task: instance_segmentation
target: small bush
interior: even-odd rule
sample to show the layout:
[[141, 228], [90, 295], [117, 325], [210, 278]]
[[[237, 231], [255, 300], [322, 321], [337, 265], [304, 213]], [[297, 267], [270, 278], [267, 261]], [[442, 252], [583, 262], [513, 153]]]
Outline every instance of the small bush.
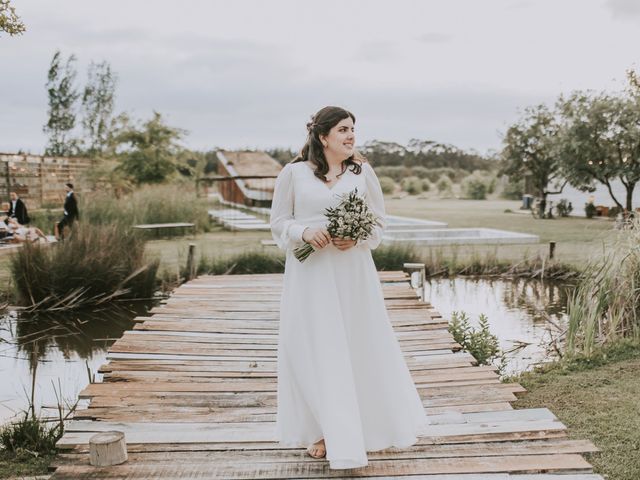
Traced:
[[611, 207], [610, 206], [608, 213], [608, 217], [613, 218], [614, 218], [620, 213], [622, 213], [622, 209], [616, 205]]
[[22, 303], [38, 309], [67, 309], [99, 304], [110, 299], [129, 299], [152, 298], [155, 288], [155, 277], [159, 261], [148, 263], [144, 260], [144, 241], [133, 229], [119, 225], [99, 226], [77, 223], [64, 242], [48, 247], [26, 243], [11, 257], [10, 268], [17, 292]]
[[585, 213], [587, 218], [592, 218], [595, 216], [596, 212], [596, 208], [594, 204], [590, 202], [586, 203], [585, 204]]
[[495, 191], [496, 181], [496, 177], [485, 172], [479, 171], [474, 171], [471, 175], [467, 176], [462, 182], [462, 191], [465, 198], [479, 200], [486, 199], [487, 195], [491, 194]]
[[402, 189], [411, 195], [416, 195], [422, 193], [423, 189], [422, 181], [417, 177], [412, 176], [402, 179], [401, 184]]
[[510, 179], [504, 186], [500, 195], [502, 198], [512, 200], [521, 200], [524, 194], [524, 180], [514, 181]]
[[486, 182], [482, 179], [470, 176], [463, 180], [462, 187], [462, 191], [466, 199], [482, 200], [486, 199], [488, 191]]
[[454, 311], [452, 314], [448, 329], [455, 341], [461, 345], [463, 349], [467, 351], [477, 360], [479, 365], [489, 365], [495, 360], [501, 357], [501, 353], [497, 336], [490, 333], [489, 325], [487, 317], [482, 313], [479, 318], [479, 328], [476, 329], [470, 326], [468, 317], [466, 313]]
[[388, 245], [384, 244], [371, 251], [377, 270], [402, 270], [405, 262], [418, 263], [420, 259], [413, 245], [407, 244], [392, 243]]
[[41, 419], [25, 413], [24, 417], [20, 420], [7, 424], [0, 429], [0, 444], [4, 450], [14, 453], [18, 453], [22, 451], [26, 451], [33, 455], [44, 455], [55, 452], [55, 445], [62, 435], [61, 424], [57, 422], [54, 426], [50, 427]]
[[428, 192], [431, 188], [431, 183], [428, 178], [425, 178], [421, 180], [421, 183], [423, 192]]
[[561, 199], [556, 206], [557, 211], [559, 216], [562, 217], [568, 217], [573, 210], [573, 207], [571, 203], [566, 199]]
[[391, 194], [395, 191], [396, 187], [396, 183], [391, 177], [383, 176], [378, 178], [381, 186], [382, 192], [385, 194]]
[[448, 176], [443, 175], [437, 180], [436, 187], [440, 195], [451, 195], [453, 191], [453, 184], [451, 180]]

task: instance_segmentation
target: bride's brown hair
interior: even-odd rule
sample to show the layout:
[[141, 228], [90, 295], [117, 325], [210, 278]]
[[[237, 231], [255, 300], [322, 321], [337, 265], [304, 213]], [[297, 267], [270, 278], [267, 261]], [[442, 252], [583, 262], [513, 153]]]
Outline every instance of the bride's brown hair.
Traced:
[[[332, 106], [327, 106], [318, 111], [307, 124], [308, 137], [306, 142], [298, 155], [293, 159], [291, 163], [309, 161], [315, 166], [314, 175], [324, 182], [328, 182], [326, 175], [329, 170], [329, 166], [324, 154], [323, 147], [320, 139], [320, 135], [327, 136], [330, 130], [342, 120], [350, 117], [355, 124], [356, 120], [354, 115], [350, 112], [340, 107]], [[342, 165], [343, 169], [339, 176], [343, 174], [349, 166], [351, 171], [356, 174], [360, 174], [362, 169], [361, 163], [367, 160], [355, 150], [354, 154], [345, 160]]]

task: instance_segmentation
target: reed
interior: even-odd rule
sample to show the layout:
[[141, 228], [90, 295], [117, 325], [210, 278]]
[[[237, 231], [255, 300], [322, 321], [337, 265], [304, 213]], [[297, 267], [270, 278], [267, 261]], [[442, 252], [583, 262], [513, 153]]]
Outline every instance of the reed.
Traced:
[[26, 244], [14, 253], [10, 261], [10, 267], [19, 302], [29, 310], [49, 311], [66, 310], [91, 306], [106, 306], [110, 301], [152, 298], [155, 288], [155, 277], [159, 261], [147, 263], [144, 258], [144, 241], [133, 229], [117, 225], [99, 226], [83, 223], [75, 225], [71, 235], [62, 242], [49, 248], [31, 244]]
[[568, 303], [568, 324], [565, 341], [567, 353], [571, 356], [579, 355], [590, 358], [600, 347], [625, 339], [635, 341], [640, 340], [640, 221], [636, 219], [629, 229], [622, 230], [613, 246], [599, 259], [589, 262], [580, 277], [578, 285]]
[[196, 196], [194, 189], [190, 185], [174, 184], [143, 186], [130, 194], [117, 198], [112, 193], [100, 191], [88, 194], [81, 199], [80, 210], [83, 221], [96, 225], [118, 224], [130, 227], [135, 224], [189, 222], [195, 223], [198, 231], [209, 231], [211, 223], [208, 215], [207, 200]]

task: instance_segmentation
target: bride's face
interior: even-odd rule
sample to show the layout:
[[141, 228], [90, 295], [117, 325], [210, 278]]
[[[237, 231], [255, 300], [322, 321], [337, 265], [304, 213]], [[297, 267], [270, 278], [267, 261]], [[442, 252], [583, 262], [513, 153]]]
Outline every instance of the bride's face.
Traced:
[[321, 136], [321, 139], [325, 145], [325, 153], [346, 159], [353, 155], [355, 146], [355, 133], [353, 120], [349, 116], [341, 121], [330, 130], [327, 136]]

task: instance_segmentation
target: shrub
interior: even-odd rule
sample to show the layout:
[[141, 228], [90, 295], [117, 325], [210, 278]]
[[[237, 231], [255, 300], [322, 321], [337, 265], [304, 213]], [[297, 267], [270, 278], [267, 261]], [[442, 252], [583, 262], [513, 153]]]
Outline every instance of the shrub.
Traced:
[[420, 258], [413, 245], [409, 244], [392, 243], [390, 244], [384, 244], [371, 251], [377, 270], [402, 270], [405, 262], [409, 262], [416, 263], [420, 262]]
[[423, 191], [423, 186], [421, 181], [418, 177], [410, 176], [402, 179], [401, 184], [402, 189], [408, 193], [412, 195], [417, 195]]
[[27, 451], [32, 454], [40, 455], [44, 455], [55, 452], [55, 445], [62, 435], [62, 423], [57, 423], [50, 428], [42, 419], [32, 416], [26, 411], [24, 417], [21, 419], [3, 426], [0, 430], [0, 444], [7, 452], [18, 453], [21, 451]]
[[448, 176], [442, 175], [435, 185], [440, 195], [448, 194], [448, 195], [452, 194], [453, 188], [453, 184], [451, 180]]
[[566, 199], [561, 199], [556, 206], [557, 211], [559, 216], [562, 217], [568, 217], [572, 211], [573, 207], [571, 203]]
[[50, 247], [26, 243], [12, 255], [10, 262], [11, 273], [21, 302], [34, 309], [51, 310], [68, 309], [100, 304], [109, 300], [151, 298], [155, 289], [155, 277], [159, 261], [145, 263], [144, 258], [144, 240], [132, 228], [119, 225], [99, 226], [78, 223], [65, 241]]
[[466, 313], [454, 311], [452, 314], [448, 329], [455, 341], [461, 345], [463, 349], [467, 351], [477, 360], [479, 365], [489, 365], [501, 356], [498, 339], [495, 335], [491, 334], [487, 317], [483, 313], [479, 317], [479, 328], [476, 329], [470, 326], [468, 317]]
[[477, 170], [463, 180], [461, 185], [463, 194], [465, 198], [474, 199], [486, 199], [487, 194], [491, 194], [495, 191], [496, 181], [496, 176], [489, 173]]
[[421, 184], [423, 192], [428, 192], [431, 188], [431, 183], [428, 178], [425, 178], [421, 180]]
[[482, 200], [486, 198], [488, 191], [487, 184], [484, 179], [474, 175], [471, 175], [463, 180], [461, 187], [465, 198], [477, 200]]
[[622, 213], [622, 209], [616, 205], [611, 207], [610, 206], [608, 213], [608, 217], [613, 218], [614, 218], [620, 213]]
[[512, 200], [521, 200], [524, 194], [524, 180], [513, 181], [511, 178], [505, 184], [502, 190], [501, 195], [502, 198]]
[[383, 176], [378, 178], [381, 186], [382, 192], [385, 194], [391, 194], [395, 191], [396, 187], [396, 183], [391, 177]]
[[585, 213], [587, 218], [592, 218], [595, 216], [596, 212], [596, 208], [594, 204], [590, 202], [586, 203], [585, 204]]

